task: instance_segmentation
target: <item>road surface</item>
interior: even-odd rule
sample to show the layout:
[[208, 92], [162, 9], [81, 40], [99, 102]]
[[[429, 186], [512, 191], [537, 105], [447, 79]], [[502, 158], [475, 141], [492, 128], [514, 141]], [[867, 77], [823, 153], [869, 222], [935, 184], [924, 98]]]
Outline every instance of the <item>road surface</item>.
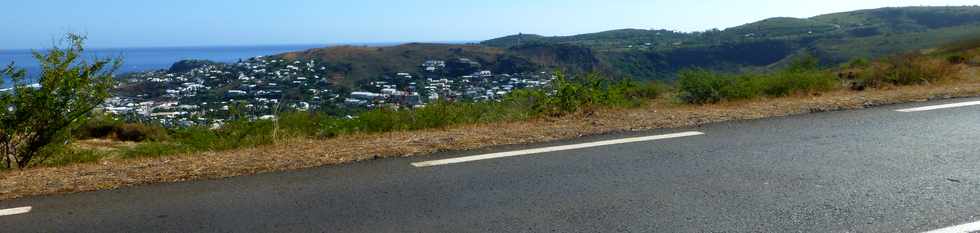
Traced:
[[970, 232], [980, 220], [980, 105], [975, 98], [887, 106], [862, 110], [831, 112], [769, 119], [710, 124], [701, 127], [597, 136], [558, 142], [395, 159], [234, 178], [125, 188], [120, 190], [15, 199], [0, 203], [0, 232], [928, 232]]

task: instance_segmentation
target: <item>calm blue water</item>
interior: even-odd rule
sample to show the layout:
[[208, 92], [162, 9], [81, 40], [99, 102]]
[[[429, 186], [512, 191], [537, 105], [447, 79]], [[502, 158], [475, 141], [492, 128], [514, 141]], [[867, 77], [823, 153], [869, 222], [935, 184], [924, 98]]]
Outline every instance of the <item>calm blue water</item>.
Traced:
[[[328, 45], [283, 45], [279, 46], [228, 46], [206, 47], [181, 47], [159, 48], [132, 48], [110, 49], [91, 49], [86, 51], [85, 58], [90, 58], [94, 56], [103, 57], [114, 57], [121, 56], [125, 62], [118, 73], [123, 73], [163, 69], [167, 69], [175, 62], [187, 59], [204, 59], [221, 62], [232, 62], [257, 56], [271, 55], [294, 51], [300, 51], [309, 49], [326, 47]], [[28, 76], [35, 77], [39, 72], [39, 64], [33, 57], [30, 50], [0, 50], [0, 63], [4, 66], [13, 61], [17, 67], [27, 69]]]

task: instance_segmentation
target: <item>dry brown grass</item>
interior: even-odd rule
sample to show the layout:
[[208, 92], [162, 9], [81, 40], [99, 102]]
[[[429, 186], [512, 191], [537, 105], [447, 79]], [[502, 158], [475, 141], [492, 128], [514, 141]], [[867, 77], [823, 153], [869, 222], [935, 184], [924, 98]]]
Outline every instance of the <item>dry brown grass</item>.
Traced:
[[326, 140], [296, 139], [265, 147], [218, 152], [210, 152], [158, 158], [134, 159], [109, 159], [95, 163], [39, 168], [21, 171], [0, 172], [0, 200], [27, 196], [100, 190], [152, 183], [173, 182], [201, 179], [211, 179], [340, 164], [389, 157], [402, 157], [429, 154], [440, 151], [477, 149], [493, 146], [542, 142], [615, 132], [695, 126], [714, 122], [752, 119], [846, 109], [856, 109], [871, 106], [944, 98], [980, 96], [980, 82], [974, 69], [968, 69], [961, 74], [965, 77], [954, 83], [936, 83], [932, 85], [883, 88], [860, 92], [842, 90], [818, 95], [731, 102], [702, 106], [676, 104], [665, 100], [657, 101], [644, 108], [599, 110], [591, 114], [519, 122], [470, 125], [421, 131], [350, 135]]

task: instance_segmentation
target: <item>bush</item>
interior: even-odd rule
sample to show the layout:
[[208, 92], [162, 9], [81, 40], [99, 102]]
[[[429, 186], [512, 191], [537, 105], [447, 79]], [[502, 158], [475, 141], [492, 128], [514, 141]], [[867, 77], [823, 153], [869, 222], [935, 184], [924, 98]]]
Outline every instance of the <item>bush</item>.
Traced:
[[660, 83], [641, 83], [628, 78], [619, 80], [612, 80], [593, 72], [581, 77], [570, 79], [560, 72], [552, 84], [553, 94], [547, 96], [539, 107], [545, 115], [557, 116], [582, 110], [589, 110], [599, 107], [635, 107], [646, 101], [657, 97], [667, 89]]
[[968, 60], [967, 58], [961, 55], [949, 55], [951, 56], [947, 56], [946, 60], [951, 64], [963, 64], [967, 62]]
[[837, 86], [838, 82], [830, 72], [813, 69], [803, 69], [796, 67], [772, 73], [751, 73], [738, 75], [722, 74], [702, 69], [680, 71], [677, 86], [680, 93], [678, 97], [683, 101], [694, 104], [703, 104], [716, 103], [721, 101], [747, 99], [759, 97], [778, 97], [796, 94], [802, 94], [832, 90]]
[[145, 141], [166, 141], [169, 137], [167, 130], [161, 126], [132, 123], [127, 123], [118, 125], [114, 132], [116, 138], [122, 141], [142, 142]]
[[946, 61], [940, 61], [918, 54], [910, 54], [887, 58], [871, 66], [859, 80], [863, 86], [872, 87], [880, 87], [884, 85], [912, 85], [927, 84], [948, 79], [952, 77], [956, 72], [957, 68]]
[[539, 89], [523, 89], [521, 90], [517, 90], [511, 93], [504, 98], [503, 102], [508, 104], [509, 110], [517, 112], [517, 116], [514, 118], [521, 119], [528, 119], [536, 116], [548, 110], [547, 106], [551, 98], [546, 91]]
[[118, 128], [123, 122], [113, 118], [109, 115], [98, 113], [94, 113], [86, 122], [76, 129], [72, 131], [72, 136], [78, 139], [107, 138], [114, 136]]
[[695, 69], [693, 70], [684, 70], [678, 73], [679, 78], [677, 82], [677, 87], [680, 92], [678, 97], [684, 101], [693, 104], [700, 104], [715, 103], [727, 98], [732, 97], [728, 94], [721, 93], [734, 86], [735, 82], [734, 77], [727, 77], [711, 71], [703, 69]]
[[0, 71], [0, 80], [11, 80], [15, 89], [0, 93], [0, 121], [0, 149], [0, 167], [13, 168], [23, 168], [43, 162], [51, 153], [43, 153], [70, 140], [70, 133], [84, 122], [91, 111], [103, 102], [109, 95], [109, 90], [113, 84], [113, 74], [121, 64], [120, 60], [106, 59], [82, 60], [84, 37], [70, 34], [64, 40], [69, 44], [67, 48], [55, 48], [41, 52], [34, 52], [34, 56], [42, 66], [37, 86], [25, 83], [25, 70], [13, 68], [13, 63]]
[[77, 139], [108, 138], [117, 139], [123, 141], [141, 142], [146, 141], [165, 141], [170, 137], [167, 129], [158, 125], [151, 125], [139, 123], [125, 123], [108, 115], [100, 113], [96, 113], [91, 115], [89, 120], [73, 131], [73, 137]]
[[757, 79], [765, 96], [775, 97], [786, 96], [794, 94], [805, 94], [828, 91], [833, 89], [838, 86], [838, 82], [830, 72], [815, 70], [803, 71], [785, 71], [767, 75], [763, 75]]

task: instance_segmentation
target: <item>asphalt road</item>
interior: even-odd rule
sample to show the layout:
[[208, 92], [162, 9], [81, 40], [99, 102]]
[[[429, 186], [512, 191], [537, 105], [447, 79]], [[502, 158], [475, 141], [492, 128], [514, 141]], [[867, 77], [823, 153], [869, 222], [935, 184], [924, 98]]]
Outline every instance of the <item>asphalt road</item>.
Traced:
[[[599, 136], [560, 142], [400, 159], [388, 159], [355, 164], [216, 180], [144, 186], [111, 191], [17, 199], [0, 202], [0, 209], [31, 206], [30, 213], [0, 216], [0, 232], [923, 232], [980, 220], [980, 105], [909, 113], [894, 110], [980, 99], [956, 99], [769, 119], [711, 124], [702, 127]], [[611, 145], [426, 167], [411, 166], [417, 162], [508, 151], [693, 131], [705, 135]]]

